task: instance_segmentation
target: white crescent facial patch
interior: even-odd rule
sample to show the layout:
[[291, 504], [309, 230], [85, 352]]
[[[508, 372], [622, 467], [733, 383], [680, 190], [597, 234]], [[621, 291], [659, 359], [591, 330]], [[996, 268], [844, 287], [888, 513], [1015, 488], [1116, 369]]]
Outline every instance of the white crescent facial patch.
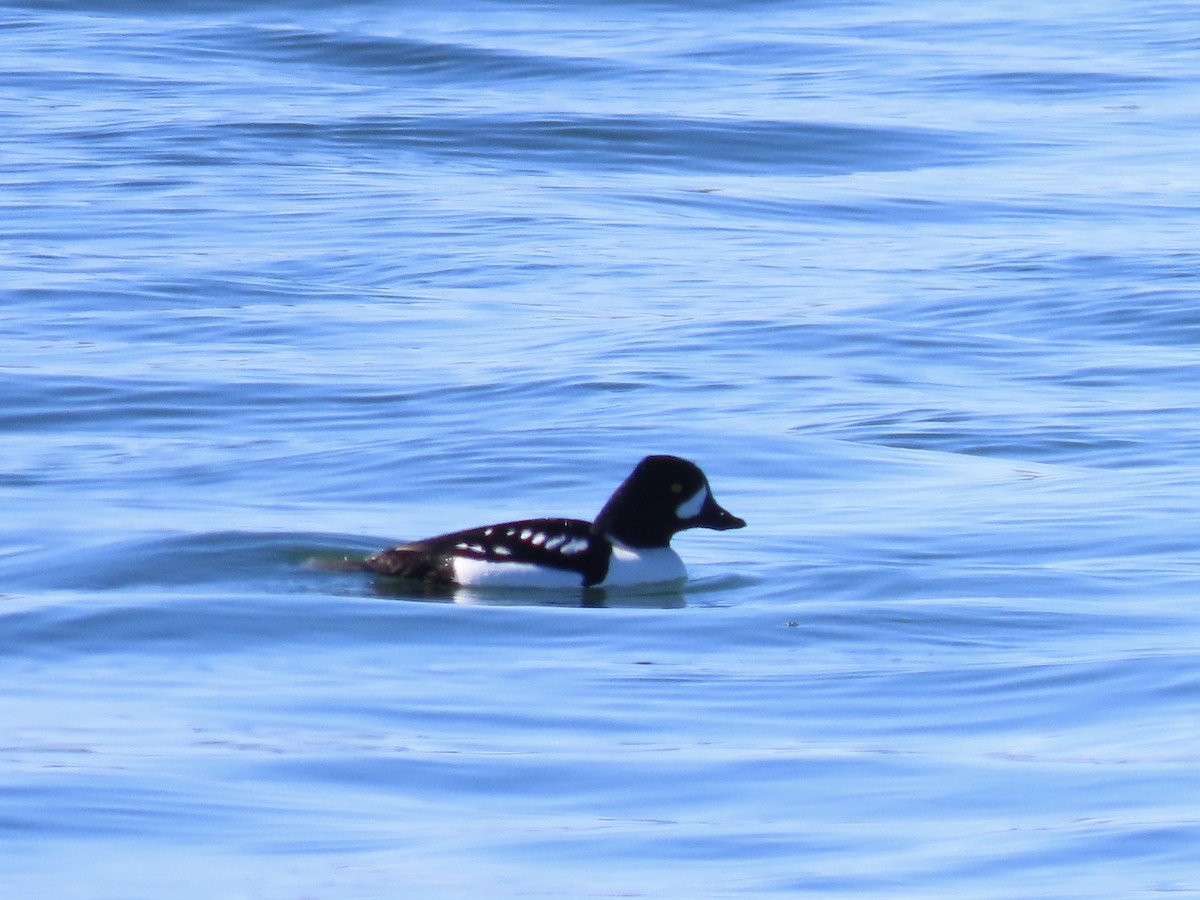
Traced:
[[681, 520], [685, 520], [693, 518], [698, 515], [708, 498], [708, 491], [707, 487], [702, 485], [700, 488], [693, 496], [679, 504], [676, 510], [676, 516]]

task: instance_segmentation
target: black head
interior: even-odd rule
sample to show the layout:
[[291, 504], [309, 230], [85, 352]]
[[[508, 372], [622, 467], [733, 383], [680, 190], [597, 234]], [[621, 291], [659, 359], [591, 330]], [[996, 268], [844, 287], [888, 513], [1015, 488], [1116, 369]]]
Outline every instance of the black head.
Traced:
[[695, 527], [723, 530], [742, 528], [747, 523], [719, 506], [713, 498], [705, 475], [695, 464], [675, 456], [648, 456], [642, 460], [611, 497], [595, 520], [592, 531], [609, 535], [627, 546], [638, 548], [667, 547], [674, 533]]

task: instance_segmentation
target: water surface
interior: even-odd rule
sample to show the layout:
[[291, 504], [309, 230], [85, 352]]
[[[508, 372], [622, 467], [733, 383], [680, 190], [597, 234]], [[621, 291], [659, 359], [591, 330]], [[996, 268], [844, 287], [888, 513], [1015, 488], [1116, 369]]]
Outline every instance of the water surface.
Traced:
[[[1188, 5], [1103, 3], [1074, 11], [1019, 3], [975, 7], [928, 0], [913, 4], [603, 2], [562, 8], [531, 3], [7, 4], [3, 20], [0, 293], [0, 633], [0, 869], [13, 897], [812, 896], [1079, 897], [1199, 893], [1197, 592], [1198, 228], [1196, 28]], [[645, 453], [695, 458], [746, 530], [678, 537], [692, 577], [684, 592], [604, 597], [437, 597], [310, 564], [460, 527], [542, 514], [590, 517]]]

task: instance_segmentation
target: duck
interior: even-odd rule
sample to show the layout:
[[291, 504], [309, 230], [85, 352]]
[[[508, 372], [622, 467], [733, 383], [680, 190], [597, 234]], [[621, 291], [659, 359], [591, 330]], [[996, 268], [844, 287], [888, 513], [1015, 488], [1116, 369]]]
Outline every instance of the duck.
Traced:
[[687, 579], [687, 568], [670, 543], [675, 534], [694, 527], [721, 531], [744, 528], [747, 523], [717, 504], [705, 474], [694, 462], [672, 455], [653, 455], [643, 458], [609, 498], [593, 521], [554, 517], [532, 518], [475, 527], [400, 544], [379, 551], [363, 559], [361, 568], [378, 576], [419, 581], [429, 587], [510, 588], [602, 588], [681, 583]]

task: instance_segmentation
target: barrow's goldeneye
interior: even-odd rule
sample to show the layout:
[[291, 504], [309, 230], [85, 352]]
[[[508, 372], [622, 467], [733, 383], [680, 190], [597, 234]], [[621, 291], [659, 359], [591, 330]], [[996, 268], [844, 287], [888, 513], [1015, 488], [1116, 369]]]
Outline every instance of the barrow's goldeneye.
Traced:
[[402, 544], [371, 555], [362, 562], [363, 569], [379, 575], [417, 579], [431, 586], [516, 587], [611, 587], [678, 581], [687, 578], [683, 562], [669, 544], [673, 534], [695, 527], [723, 530], [742, 528], [747, 523], [719, 506], [713, 497], [704, 473], [692, 462], [673, 456], [658, 455], [645, 457], [608, 500], [593, 523], [568, 518], [537, 518], [483, 526]]

